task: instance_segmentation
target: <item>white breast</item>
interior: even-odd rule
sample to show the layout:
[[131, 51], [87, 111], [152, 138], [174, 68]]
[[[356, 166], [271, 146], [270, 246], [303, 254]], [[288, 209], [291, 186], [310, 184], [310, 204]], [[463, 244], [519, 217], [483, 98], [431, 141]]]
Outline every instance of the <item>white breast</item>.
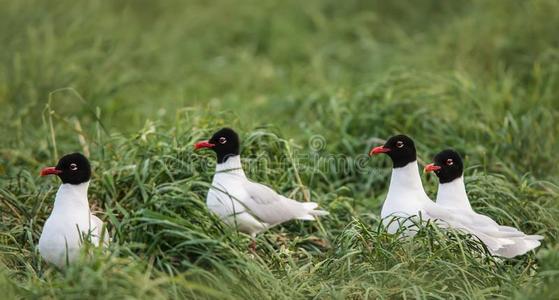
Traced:
[[[61, 268], [65, 266], [67, 262], [73, 262], [77, 257], [84, 238], [90, 238], [91, 242], [96, 245], [98, 244], [102, 225], [99, 219], [90, 214], [87, 198], [87, 193], [88, 183], [77, 185], [63, 184], [59, 189], [56, 196], [53, 211], [45, 223], [40, 237], [38, 246], [41, 256], [48, 262], [56, 265]], [[108, 235], [105, 233], [105, 239], [108, 240]]]

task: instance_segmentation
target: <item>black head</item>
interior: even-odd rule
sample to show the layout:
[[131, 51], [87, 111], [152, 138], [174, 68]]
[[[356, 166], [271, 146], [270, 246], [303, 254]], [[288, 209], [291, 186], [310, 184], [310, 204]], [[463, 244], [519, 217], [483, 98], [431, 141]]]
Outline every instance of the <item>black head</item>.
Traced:
[[434, 163], [430, 164], [425, 167], [425, 172], [429, 172], [433, 171], [438, 177], [441, 184], [450, 182], [462, 176], [463, 174], [463, 162], [460, 156], [456, 151], [449, 149], [439, 152], [434, 158]]
[[89, 162], [87, 158], [80, 153], [73, 153], [64, 156], [60, 159], [56, 167], [52, 167], [44, 168], [41, 172], [41, 176], [52, 175], [57, 175], [61, 179], [63, 183], [67, 183], [77, 185], [89, 181], [91, 177], [91, 167]]
[[229, 157], [239, 155], [240, 153], [240, 143], [238, 135], [233, 129], [229, 128], [222, 128], [213, 135], [209, 140], [196, 143], [195, 149], [207, 148], [211, 148], [217, 155], [217, 162], [222, 163], [226, 161]]
[[379, 146], [374, 148], [370, 151], [369, 155], [374, 155], [382, 153], [386, 154], [390, 157], [393, 162], [393, 168], [398, 168], [403, 167], [412, 162], [416, 161], [416, 151], [414, 143], [412, 139], [405, 135], [396, 135], [387, 140], [383, 146]]

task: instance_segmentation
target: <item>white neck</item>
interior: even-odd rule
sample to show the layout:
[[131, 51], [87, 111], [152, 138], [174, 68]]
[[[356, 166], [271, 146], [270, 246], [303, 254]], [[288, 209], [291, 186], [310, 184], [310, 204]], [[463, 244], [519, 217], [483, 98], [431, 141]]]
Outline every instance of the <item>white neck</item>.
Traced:
[[463, 176], [459, 177], [450, 182], [439, 184], [437, 196], [436, 203], [441, 205], [463, 209], [472, 210], [465, 188]]
[[231, 156], [227, 158], [225, 162], [216, 165], [216, 174], [219, 173], [235, 174], [244, 176], [245, 174], [242, 168], [242, 165], [240, 155], [234, 155], [236, 156]]
[[419, 191], [425, 194], [423, 187], [421, 179], [419, 175], [419, 170], [418, 165], [416, 160], [407, 164], [406, 166], [398, 168], [393, 168], [392, 172], [389, 190], [389, 194], [391, 190], [398, 191], [406, 190], [411, 191]]
[[394, 214], [402, 216], [417, 215], [419, 211], [421, 211], [424, 205], [432, 202], [424, 191], [419, 172], [417, 161], [413, 161], [402, 167], [393, 169], [388, 193], [381, 212], [381, 217], [384, 218], [390, 215]]
[[74, 208], [79, 209], [87, 209], [89, 212], [89, 207], [87, 193], [89, 185], [89, 181], [87, 182], [75, 185], [66, 183], [61, 185], [58, 190], [56, 196], [53, 211], [60, 209]]

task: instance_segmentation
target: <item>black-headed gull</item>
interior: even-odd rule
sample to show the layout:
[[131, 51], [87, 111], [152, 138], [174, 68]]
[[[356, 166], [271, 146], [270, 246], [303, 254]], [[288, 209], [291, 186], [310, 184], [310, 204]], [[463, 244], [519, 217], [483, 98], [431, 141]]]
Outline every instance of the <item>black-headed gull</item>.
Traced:
[[[478, 215], [472, 208], [466, 192], [463, 176], [463, 170], [464, 168], [462, 159], [456, 151], [449, 149], [440, 152], [436, 155], [432, 164], [427, 165], [424, 169], [425, 172], [434, 172], [439, 179], [439, 184], [436, 203], [441, 206], [455, 209]], [[507, 230], [519, 233], [520, 236], [511, 238], [514, 242], [513, 244], [505, 245], [500, 249], [496, 250], [493, 254], [509, 258], [524, 254], [529, 251], [538, 247], [543, 236], [537, 235], [527, 235], [515, 228], [502, 226], [492, 220], [495, 227], [503, 227], [503, 230]]]
[[[239, 231], [249, 234], [253, 239], [259, 233], [281, 223], [295, 219], [302, 220], [315, 220], [315, 217], [329, 214], [325, 211], [317, 210], [318, 204], [313, 202], [299, 202], [280, 195], [270, 188], [264, 185], [249, 180], [246, 176], [241, 165], [239, 137], [235, 131], [229, 128], [223, 128], [215, 133], [208, 141], [202, 141], [195, 144], [195, 149], [208, 148], [212, 149], [217, 155], [217, 164], [211, 187], [208, 192], [206, 202], [209, 209], [216, 214], [227, 224], [234, 227]], [[251, 247], [255, 249], [254, 241]]]
[[[381, 211], [381, 215], [389, 233], [395, 233], [401, 224], [394, 221], [394, 217], [403, 218], [408, 218], [420, 215], [423, 220], [436, 220], [436, 224], [442, 227], [449, 227], [462, 230], [476, 236], [494, 253], [505, 246], [514, 244], [513, 238], [519, 237], [521, 233], [502, 226], [496, 226], [490, 218], [466, 211], [437, 205], [428, 197], [423, 188], [419, 173], [415, 146], [412, 139], [404, 135], [398, 135], [390, 138], [384, 145], [371, 149], [370, 155], [385, 153], [392, 159], [393, 167], [389, 190]], [[414, 224], [409, 220], [402, 225], [407, 226]], [[413, 234], [414, 229], [409, 227], [408, 233]]]
[[41, 170], [40, 176], [56, 175], [61, 179], [62, 183], [56, 194], [53, 210], [44, 225], [39, 241], [39, 251], [44, 260], [61, 268], [72, 262], [78, 257], [80, 248], [85, 238], [89, 238], [92, 244], [98, 246], [100, 238], [103, 237], [104, 242], [108, 242], [109, 238], [107, 231], [101, 234], [104, 227], [102, 221], [90, 212], [87, 194], [91, 173], [90, 164], [86, 157], [79, 153], [74, 153], [63, 156], [55, 167], [48, 167]]

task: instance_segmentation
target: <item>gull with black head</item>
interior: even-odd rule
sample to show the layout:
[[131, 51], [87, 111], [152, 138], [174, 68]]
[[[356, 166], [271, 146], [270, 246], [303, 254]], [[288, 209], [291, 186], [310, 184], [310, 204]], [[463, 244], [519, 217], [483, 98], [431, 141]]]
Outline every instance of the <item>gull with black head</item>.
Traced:
[[509, 238], [515, 243], [505, 245], [500, 249], [494, 251], [494, 254], [509, 258], [524, 254], [529, 251], [538, 247], [543, 236], [537, 235], [527, 235], [514, 227], [504, 226], [500, 225], [488, 217], [477, 213], [472, 209], [465, 187], [463, 175], [464, 166], [461, 156], [455, 151], [451, 149], [440, 151], [434, 158], [433, 163], [427, 165], [424, 169], [425, 173], [434, 172], [439, 179], [439, 183], [436, 203], [441, 206], [457, 210], [483, 218], [494, 227], [504, 232], [518, 233], [518, 236]]
[[105, 245], [109, 240], [108, 232], [104, 229], [103, 222], [90, 212], [87, 193], [91, 176], [91, 167], [87, 158], [79, 153], [74, 153], [63, 156], [55, 167], [48, 167], [41, 170], [40, 176], [54, 175], [58, 176], [62, 182], [56, 194], [53, 210], [44, 225], [39, 241], [39, 251], [44, 260], [61, 268], [75, 261], [85, 238], [88, 238], [93, 245], [98, 246], [102, 238]]
[[327, 211], [317, 210], [318, 204], [314, 202], [300, 202], [280, 195], [267, 186], [252, 181], [247, 178], [242, 167], [240, 153], [240, 141], [236, 132], [229, 128], [223, 128], [216, 132], [209, 140], [196, 143], [195, 149], [209, 148], [217, 154], [217, 163], [211, 186], [208, 192], [206, 202], [209, 209], [216, 214], [227, 224], [234, 227], [239, 231], [250, 235], [253, 239], [251, 246], [253, 251], [255, 247], [254, 237], [259, 233], [279, 224], [292, 220], [315, 220], [316, 216], [327, 215]]

